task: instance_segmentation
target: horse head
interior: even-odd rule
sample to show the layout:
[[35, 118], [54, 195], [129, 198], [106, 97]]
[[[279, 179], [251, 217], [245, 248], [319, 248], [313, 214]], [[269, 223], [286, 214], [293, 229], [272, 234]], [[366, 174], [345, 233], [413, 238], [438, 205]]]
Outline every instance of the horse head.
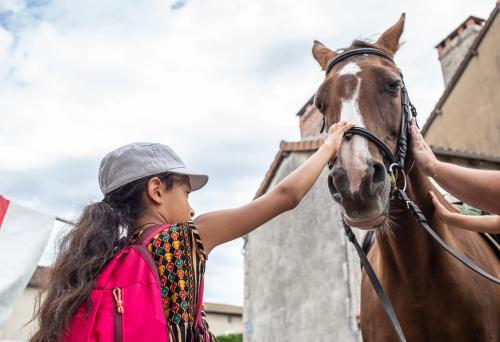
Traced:
[[[374, 48], [393, 58], [399, 47], [399, 42], [404, 26], [404, 13], [397, 23], [384, 32], [374, 44], [356, 40], [349, 47], [340, 51], [334, 51], [315, 41], [312, 51], [315, 58], [327, 73], [325, 79], [318, 89], [314, 99], [314, 105], [324, 116], [326, 128], [341, 120], [350, 121], [374, 134], [396, 155], [401, 128], [402, 110], [401, 102], [403, 83], [399, 69], [387, 58], [372, 54], [358, 54], [335, 63], [331, 69], [330, 63], [340, 54], [358, 48]], [[345, 136], [331, 173], [331, 189], [334, 199], [343, 206], [345, 222], [355, 227], [366, 229], [382, 226], [388, 217], [391, 187], [391, 180], [388, 174], [390, 165], [384, 161], [384, 156], [378, 147], [365, 137], [358, 135]]]

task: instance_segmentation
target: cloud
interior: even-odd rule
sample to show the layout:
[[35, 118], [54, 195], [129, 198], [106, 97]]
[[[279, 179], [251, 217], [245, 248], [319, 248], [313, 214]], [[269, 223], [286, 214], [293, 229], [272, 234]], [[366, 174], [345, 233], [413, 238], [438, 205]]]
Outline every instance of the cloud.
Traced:
[[3, 0], [0, 4], [0, 12], [7, 12], [9, 11], [14, 13], [19, 11], [24, 8], [24, 1], [22, 0]]
[[36, 168], [27, 169], [23, 168], [12, 170], [0, 169], [0, 188], [5, 197], [12, 199], [21, 204], [56, 216], [71, 219], [88, 203], [100, 199], [97, 181], [97, 168], [100, 160], [96, 158], [65, 158], [56, 162]]
[[187, 1], [183, 0], [179, 0], [175, 2], [171, 5], [171, 9], [174, 10], [178, 10], [185, 6]]
[[7, 53], [7, 49], [9, 48], [13, 41], [13, 37], [12, 36], [8, 31], [4, 29], [0, 26], [0, 56], [4, 55]]
[[[209, 173], [211, 180], [207, 188], [191, 196], [197, 213], [240, 205], [252, 198], [278, 149], [280, 139], [295, 140], [299, 139], [298, 120], [295, 114], [314, 92], [324, 75], [310, 53], [313, 39], [318, 39], [331, 48], [343, 48], [356, 38], [375, 38], [397, 20], [403, 10], [407, 13], [403, 47], [395, 59], [403, 70], [412, 100], [418, 109], [422, 124], [443, 91], [441, 71], [433, 46], [471, 14], [487, 17], [496, 2], [445, 1], [437, 2], [392, 1], [380, 2], [301, 1], [292, 3], [282, 0], [254, 1], [233, 0], [219, 1], [105, 1], [95, 0], [75, 1], [57, 0], [23, 1], [9, 0], [0, 4], [0, 102], [2, 106], [2, 124], [0, 128], [1, 191], [11, 198], [57, 215], [71, 215], [91, 199], [101, 199], [96, 179], [98, 162], [105, 153], [126, 143], [137, 141], [157, 141], [172, 146], [192, 168]], [[207, 292], [213, 301], [236, 302], [237, 293], [242, 293], [243, 282], [235, 282], [234, 293], [228, 298], [223, 285], [228, 283], [227, 275], [240, 273], [242, 259], [237, 247], [222, 247], [211, 256], [207, 273]]]

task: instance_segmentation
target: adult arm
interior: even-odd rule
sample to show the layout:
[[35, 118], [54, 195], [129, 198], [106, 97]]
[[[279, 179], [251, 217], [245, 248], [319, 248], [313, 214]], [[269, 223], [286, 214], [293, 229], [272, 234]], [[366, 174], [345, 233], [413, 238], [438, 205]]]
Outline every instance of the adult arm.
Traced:
[[439, 161], [435, 156], [432, 151], [419, 132], [413, 118], [411, 126], [411, 141], [413, 157], [418, 168], [426, 175], [435, 179], [437, 183], [455, 197], [477, 208], [496, 214], [500, 214], [500, 172], [488, 170], [480, 170], [463, 167]]
[[223, 243], [243, 236], [280, 214], [296, 207], [315, 182], [328, 162], [335, 159], [345, 132], [355, 125], [342, 121], [330, 127], [327, 137], [321, 147], [298, 168], [262, 196], [243, 206], [237, 208], [210, 212], [197, 217], [194, 222], [201, 236], [207, 254], [216, 246]]

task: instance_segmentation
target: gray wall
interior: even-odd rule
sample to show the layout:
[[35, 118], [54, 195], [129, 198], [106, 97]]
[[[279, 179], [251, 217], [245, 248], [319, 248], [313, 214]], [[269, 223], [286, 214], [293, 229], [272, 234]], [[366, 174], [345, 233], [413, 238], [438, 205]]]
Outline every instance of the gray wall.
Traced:
[[[347, 246], [343, 232], [339, 212], [328, 191], [327, 184], [327, 168], [297, 208], [278, 217], [264, 225], [249, 235], [245, 251], [245, 288], [243, 320], [245, 325], [244, 342], [277, 341], [359, 341], [360, 337], [356, 317], [359, 311], [359, 291], [360, 277], [359, 262], [352, 245]], [[310, 153], [293, 152], [283, 161], [273, 180], [272, 187], [306, 160]]]

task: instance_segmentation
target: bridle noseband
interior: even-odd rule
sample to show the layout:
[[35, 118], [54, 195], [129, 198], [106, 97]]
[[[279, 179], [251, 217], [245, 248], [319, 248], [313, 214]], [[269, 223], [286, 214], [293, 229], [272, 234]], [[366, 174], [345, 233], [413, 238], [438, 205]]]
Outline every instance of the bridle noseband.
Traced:
[[[411, 103], [403, 80], [403, 76], [400, 71], [402, 85], [401, 90], [401, 103], [402, 109], [400, 134], [395, 156], [381, 139], [367, 129], [360, 127], [353, 127], [345, 133], [346, 139], [355, 134], [365, 137], [376, 145], [389, 165], [386, 169], [391, 179], [391, 197], [395, 198], [404, 203], [427, 234], [437, 242], [439, 246], [449, 253], [466, 266], [480, 275], [500, 286], [500, 281], [480, 268], [470, 259], [448, 246], [434, 231], [429, 225], [427, 220], [417, 205], [411, 201], [405, 193], [406, 187], [405, 163], [407, 158], [409, 129], [411, 119], [416, 117], [417, 113], [415, 108]], [[367, 257], [359, 245], [351, 228], [345, 221], [342, 214], [343, 226], [348, 239], [354, 245], [362, 263], [393, 328], [401, 341], [406, 341], [405, 337], [392, 305], [369, 262]], [[336, 64], [350, 57], [358, 55], [375, 55], [386, 59], [395, 65], [393, 58], [383, 51], [375, 48], [356, 48], [339, 54], [329, 63], [325, 71], [327, 76]], [[333, 198], [334, 192], [332, 171], [333, 165], [329, 163], [330, 172], [328, 179], [328, 185]], [[403, 173], [404, 185], [401, 189], [396, 187], [397, 169]], [[323, 122], [322, 133], [325, 127], [325, 117], [323, 114]]]

